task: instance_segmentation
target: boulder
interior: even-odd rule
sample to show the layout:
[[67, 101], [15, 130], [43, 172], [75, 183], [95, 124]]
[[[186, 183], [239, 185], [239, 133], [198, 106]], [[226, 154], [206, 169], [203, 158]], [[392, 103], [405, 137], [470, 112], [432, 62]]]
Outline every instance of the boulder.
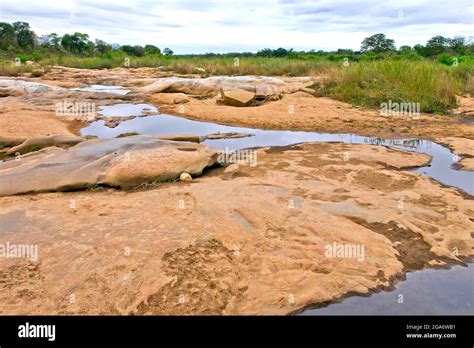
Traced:
[[241, 89], [226, 89], [221, 87], [220, 92], [222, 99], [222, 103], [226, 105], [239, 107], [243, 107], [250, 106], [255, 99], [255, 92], [251, 92]]
[[216, 163], [218, 152], [208, 146], [187, 142], [177, 142], [158, 140], [150, 136], [139, 135], [122, 138], [106, 139], [96, 139], [83, 142], [67, 150], [56, 147], [51, 147], [29, 154], [22, 156], [20, 160], [10, 160], [0, 164], [0, 196], [4, 196], [32, 192], [64, 191], [82, 189], [102, 185], [120, 188], [133, 188], [145, 183], [178, 179], [183, 172], [194, 176], [202, 174], [203, 169]]
[[88, 139], [86, 137], [82, 137], [70, 135], [54, 135], [52, 136], [39, 136], [27, 139], [19, 145], [13, 147], [7, 151], [7, 155], [13, 155], [17, 153], [23, 154], [29, 152], [38, 150], [42, 148], [53, 146], [66, 147], [72, 146], [84, 141]]

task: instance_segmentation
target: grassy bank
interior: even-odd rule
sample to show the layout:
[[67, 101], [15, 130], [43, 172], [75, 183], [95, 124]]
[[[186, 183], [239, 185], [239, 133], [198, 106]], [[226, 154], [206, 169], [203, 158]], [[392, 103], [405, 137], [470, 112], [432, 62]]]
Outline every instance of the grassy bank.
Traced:
[[470, 63], [448, 66], [434, 62], [423, 61], [419, 62], [399, 61], [388, 61], [382, 61], [352, 64], [344, 68], [332, 69], [327, 75], [327, 82], [318, 89], [318, 94], [351, 103], [356, 105], [374, 108], [379, 108], [381, 103], [390, 101], [398, 103], [420, 103], [420, 111], [430, 113], [444, 113], [456, 106], [455, 95], [462, 93], [473, 93], [474, 64]]
[[[198, 72], [197, 68], [204, 69], [206, 75], [235, 75], [300, 76], [317, 75], [328, 68], [340, 64], [323, 59], [303, 60], [280, 58], [250, 57], [244, 57], [236, 58], [228, 56], [222, 57], [170, 57], [159, 55], [150, 55], [142, 57], [129, 57], [129, 67], [163, 67], [171, 71], [182, 74], [189, 74]], [[41, 60], [39, 63], [45, 66], [50, 65], [59, 65], [76, 68], [96, 69], [122, 67], [125, 63], [126, 55], [112, 55], [114, 56], [96, 57], [85, 57], [83, 58], [67, 56], [58, 56]]]
[[[245, 57], [235, 58], [231, 56], [207, 57], [188, 57], [153, 55], [139, 57], [129, 57], [129, 67], [163, 67], [167, 70], [182, 74], [199, 73], [204, 76], [221, 75], [307, 76], [324, 76], [324, 82], [314, 86], [320, 96], [326, 96], [360, 106], [375, 108], [379, 108], [381, 103], [390, 101], [401, 103], [419, 103], [421, 112], [436, 113], [444, 113], [456, 106], [455, 95], [465, 93], [474, 94], [474, 59], [468, 57], [455, 65], [445, 65], [436, 60], [421, 60], [387, 59], [372, 61], [349, 62], [344, 65], [342, 60], [337, 61], [325, 59], [297, 59], [266, 57]], [[57, 65], [79, 68], [97, 69], [123, 67], [127, 57], [124, 53], [96, 57], [54, 56], [38, 61], [42, 67]], [[0, 76], [17, 76], [25, 73], [38, 74], [38, 69], [30, 66], [13, 67], [10, 61], [0, 62]]]

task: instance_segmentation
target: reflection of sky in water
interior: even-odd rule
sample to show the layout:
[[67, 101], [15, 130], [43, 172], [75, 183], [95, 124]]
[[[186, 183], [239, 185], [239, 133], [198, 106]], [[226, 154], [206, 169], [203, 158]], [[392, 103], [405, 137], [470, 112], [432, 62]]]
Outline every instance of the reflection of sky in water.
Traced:
[[72, 90], [82, 91], [95, 92], [110, 93], [114, 94], [125, 95], [129, 92], [131, 92], [129, 90], [125, 90], [122, 86], [117, 86], [97, 85], [91, 85], [91, 86], [76, 88], [72, 88]]
[[[467, 267], [456, 266], [449, 270], [443, 270], [427, 269], [407, 274], [407, 279], [397, 285], [393, 291], [376, 293], [368, 297], [360, 297], [356, 296], [347, 298], [340, 303], [336, 303], [324, 308], [306, 310], [301, 315], [461, 315], [474, 314], [474, 264], [470, 263]], [[403, 295], [403, 303], [398, 303], [399, 295]]]
[[131, 116], [140, 116], [144, 115], [144, 111], [148, 111], [153, 113], [157, 113], [157, 108], [151, 105], [147, 104], [114, 104], [116, 105], [101, 106], [100, 108], [99, 115], [104, 116], [110, 117]]
[[[206, 135], [212, 133], [238, 132], [255, 134], [254, 138], [250, 137], [235, 139], [207, 140], [204, 143], [215, 148], [234, 150], [243, 148], [267, 146], [281, 146], [303, 142], [340, 142], [362, 144], [373, 144], [390, 146], [416, 152], [427, 153], [433, 157], [432, 161], [429, 166], [414, 169], [414, 171], [431, 177], [447, 185], [461, 188], [472, 195], [474, 191], [474, 172], [455, 170], [451, 167], [454, 162], [452, 152], [447, 148], [427, 140], [386, 140], [374, 137], [368, 137], [351, 134], [337, 134], [295, 131], [277, 131], [228, 126], [205, 122], [195, 121], [168, 115], [160, 115], [137, 118], [120, 123], [115, 129], [105, 127], [103, 121], [95, 121], [81, 131], [83, 135], [96, 135], [103, 138], [111, 138], [123, 133], [134, 132], [150, 135], [175, 134], [183, 134]], [[106, 106], [102, 108], [104, 116], [116, 116], [141, 115], [145, 105], [154, 108], [151, 112], [156, 112], [156, 108], [146, 104], [118, 104], [110, 106]]]

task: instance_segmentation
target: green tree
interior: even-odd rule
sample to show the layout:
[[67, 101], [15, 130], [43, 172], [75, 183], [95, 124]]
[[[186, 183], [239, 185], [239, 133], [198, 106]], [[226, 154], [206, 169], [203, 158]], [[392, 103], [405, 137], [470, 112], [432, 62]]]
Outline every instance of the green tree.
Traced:
[[449, 47], [451, 51], [460, 55], [464, 55], [466, 51], [466, 40], [464, 37], [458, 36], [453, 37], [455, 38], [449, 39]]
[[14, 46], [16, 42], [16, 36], [14, 27], [10, 24], [5, 22], [0, 22], [0, 49], [7, 50]]
[[91, 44], [88, 38], [89, 38], [88, 34], [77, 32], [73, 34], [66, 34], [62, 37], [61, 42], [61, 46], [68, 51], [72, 53], [77, 53], [79, 54], [85, 52], [89, 48]]
[[451, 40], [442, 36], [436, 36], [434, 37], [433, 37], [427, 42], [426, 47], [427, 52], [426, 52], [428, 56], [434, 56], [438, 55], [447, 51], [448, 45], [450, 41]]
[[101, 54], [105, 54], [109, 52], [112, 49], [111, 46], [104, 41], [99, 39], [96, 39], [95, 42], [95, 46], [94, 50], [98, 53]]
[[394, 40], [386, 38], [384, 34], [378, 33], [364, 39], [361, 45], [361, 51], [366, 52], [370, 51], [378, 53], [389, 51], [395, 51], [396, 49]]
[[153, 54], [161, 54], [161, 50], [157, 47], [153, 45], [145, 45], [144, 50], [146, 55]]
[[15, 31], [17, 44], [19, 48], [24, 49], [29, 49], [34, 47], [36, 43], [36, 36], [34, 32], [30, 29], [29, 23], [25, 22], [21, 22], [19, 21], [13, 23], [13, 27]]
[[404, 45], [399, 48], [399, 52], [406, 53], [412, 52], [412, 47], [407, 45]]
[[121, 47], [121, 50], [125, 52], [129, 55], [138, 56], [143, 56], [145, 52], [143, 47], [138, 45], [136, 46], [125, 45]]
[[56, 33], [53, 33], [49, 34], [40, 36], [38, 40], [40, 46], [49, 50], [59, 51], [61, 47], [60, 48], [60, 44], [61, 38]]
[[272, 57], [273, 51], [269, 48], [265, 48], [257, 52], [257, 56], [268, 57]]
[[287, 50], [283, 48], [280, 47], [279, 49], [273, 50], [272, 55], [274, 57], [284, 57], [288, 56], [289, 53], [293, 51], [293, 49]]
[[170, 48], [166, 48], [163, 50], [163, 54], [167, 56], [170, 56], [174, 54], [174, 53]]

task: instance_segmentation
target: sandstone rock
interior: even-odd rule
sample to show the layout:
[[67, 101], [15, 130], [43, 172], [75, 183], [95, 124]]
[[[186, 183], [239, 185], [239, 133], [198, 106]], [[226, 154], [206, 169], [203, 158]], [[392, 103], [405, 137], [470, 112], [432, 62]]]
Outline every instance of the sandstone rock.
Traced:
[[221, 87], [220, 92], [222, 99], [222, 103], [226, 105], [240, 107], [245, 107], [251, 105], [255, 98], [255, 93], [249, 92], [245, 90], [241, 89], [225, 89]]
[[180, 95], [176, 95], [173, 99], [173, 103], [176, 104], [184, 104], [189, 102], [189, 97], [187, 95], [183, 94], [178, 94]]
[[98, 119], [105, 120], [104, 125], [109, 128], [114, 128], [118, 126], [122, 121], [125, 121], [130, 120], [136, 118], [136, 116], [125, 116], [111, 117], [107, 117], [101, 116], [103, 117], [98, 117]]
[[244, 90], [248, 92], [250, 92], [256, 94], [257, 90], [257, 86], [250, 84], [240, 84], [242, 85], [237, 85], [235, 88], [237, 89]]
[[158, 93], [153, 96], [153, 103], [156, 105], [164, 105], [183, 104], [187, 103], [191, 100], [189, 98], [186, 94], [182, 93]]
[[165, 140], [174, 141], [183, 141], [190, 142], [199, 143], [203, 140], [200, 136], [189, 134], [171, 134], [167, 135], [164, 135], [154, 136], [155, 139]]
[[19, 145], [25, 141], [25, 138], [19, 138], [1, 137], [0, 135], [0, 148], [6, 147], [10, 147]]
[[[430, 262], [456, 260], [452, 247], [457, 247], [460, 256], [472, 256], [472, 241], [474, 200], [419, 174], [397, 169], [392, 165], [414, 166], [429, 162], [429, 157], [422, 154], [405, 152], [374, 145], [354, 145], [338, 143], [320, 143], [258, 149], [259, 166], [255, 169], [245, 165], [230, 165], [224, 174], [204, 176], [196, 185], [167, 185], [159, 189], [129, 193], [100, 191], [57, 193], [0, 197], [0, 244], [18, 242], [39, 245], [40, 264], [12, 258], [2, 260], [2, 281], [0, 285], [0, 315], [107, 314], [270, 315], [294, 313], [310, 304], [325, 304], [356, 293], [369, 295], [374, 291], [389, 287], [410, 268], [418, 269]], [[326, 250], [335, 243], [339, 245], [364, 246], [365, 258], [361, 261], [354, 257], [327, 257]], [[70, 304], [67, 295], [73, 286], [77, 298], [88, 299]], [[405, 210], [396, 207], [402, 194], [406, 195]], [[122, 249], [129, 246], [133, 257], [124, 257]], [[184, 292], [187, 301], [184, 306], [177, 300]], [[289, 208], [289, 200], [302, 203]], [[342, 158], [345, 152], [350, 154], [348, 162]], [[31, 296], [24, 296], [25, 286]], [[72, 151], [50, 147], [61, 152]], [[75, 210], [69, 205], [75, 201]], [[393, 246], [397, 240], [403, 244]]]
[[26, 140], [22, 143], [12, 148], [7, 151], [7, 155], [12, 155], [18, 153], [23, 154], [27, 152], [39, 150], [39, 149], [51, 146], [61, 146], [59, 147], [67, 146], [67, 147], [75, 145], [88, 139], [84, 137], [75, 136], [71, 135], [54, 135], [52, 136], [41, 136], [30, 138]]
[[182, 93], [206, 97], [213, 97], [217, 95], [221, 87], [229, 89], [235, 88], [253, 91], [254, 88], [260, 91], [260, 95], [274, 95], [282, 93], [292, 93], [311, 84], [311, 79], [292, 78], [280, 79], [272, 77], [256, 76], [214, 76], [206, 78], [185, 78], [177, 77], [159, 78], [154, 82], [146, 86], [137, 88], [137, 92], [142, 93]]
[[43, 92], [56, 91], [63, 91], [66, 89], [59, 87], [47, 85], [42, 83], [32, 82], [20, 80], [10, 79], [6, 79], [0, 78], [0, 86], [9, 91], [9, 93], [22, 93], [20, 94], [27, 93]]
[[145, 183], [174, 179], [178, 178], [184, 172], [194, 175], [200, 175], [203, 169], [214, 164], [217, 158], [217, 151], [206, 146], [187, 142], [173, 142], [154, 139], [149, 136], [140, 135], [106, 140], [98, 139], [83, 142], [67, 150], [55, 147], [47, 148], [28, 155], [22, 156], [20, 161], [13, 160], [4, 162], [0, 166], [0, 196], [11, 195], [30, 192], [62, 191], [85, 188], [101, 184], [114, 187], [127, 188], [133, 188]]
[[192, 178], [190, 174], [186, 173], [182, 173], [180, 176], [180, 181], [192, 181]]

